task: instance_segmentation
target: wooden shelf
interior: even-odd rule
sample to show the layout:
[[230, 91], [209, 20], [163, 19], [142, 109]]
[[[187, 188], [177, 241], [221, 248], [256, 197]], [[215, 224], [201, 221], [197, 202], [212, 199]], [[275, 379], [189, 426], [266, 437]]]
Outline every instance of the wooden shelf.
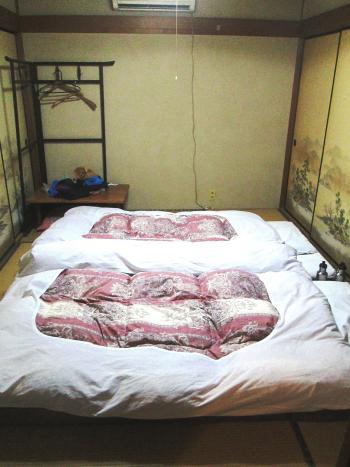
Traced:
[[72, 200], [61, 198], [50, 197], [47, 193], [41, 190], [36, 191], [34, 194], [26, 199], [27, 204], [35, 207], [37, 215], [37, 224], [39, 225], [42, 220], [42, 207], [46, 205], [47, 206], [69, 205], [73, 206], [90, 205], [106, 207], [117, 207], [124, 208], [128, 197], [129, 185], [125, 184], [121, 184], [119, 185], [110, 187], [105, 191], [101, 193], [80, 198]]
[[110, 187], [104, 192], [97, 194], [72, 200], [61, 198], [50, 197], [47, 193], [41, 190], [36, 191], [34, 194], [26, 199], [27, 204], [31, 205], [48, 204], [65, 204], [82, 205], [80, 204], [93, 205], [97, 204], [106, 205], [120, 205], [124, 206], [127, 200], [128, 196], [129, 185], [125, 184], [121, 184], [119, 185]]

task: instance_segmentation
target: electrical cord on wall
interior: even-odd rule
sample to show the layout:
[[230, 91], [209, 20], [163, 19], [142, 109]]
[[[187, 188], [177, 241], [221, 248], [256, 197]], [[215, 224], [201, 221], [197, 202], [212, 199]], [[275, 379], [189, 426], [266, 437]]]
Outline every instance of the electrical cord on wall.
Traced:
[[192, 158], [192, 168], [194, 176], [194, 182], [195, 202], [197, 206], [204, 210], [208, 209], [198, 201], [198, 180], [196, 166], [197, 151], [196, 130], [195, 113], [194, 90], [194, 79], [195, 75], [194, 58], [194, 42], [195, 38], [194, 33], [194, 19], [192, 14], [192, 26], [191, 47], [192, 69], [191, 86], [192, 108], [192, 137], [194, 146]]

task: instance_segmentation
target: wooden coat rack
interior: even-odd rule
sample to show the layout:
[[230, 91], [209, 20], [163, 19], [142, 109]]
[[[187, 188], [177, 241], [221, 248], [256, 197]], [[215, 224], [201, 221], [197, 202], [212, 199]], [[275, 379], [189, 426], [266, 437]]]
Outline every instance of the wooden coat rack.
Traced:
[[[88, 62], [44, 61], [40, 62], [34, 61], [22, 61], [5, 56], [10, 65], [13, 98], [19, 171], [24, 223], [24, 230], [26, 223], [26, 198], [22, 158], [24, 152], [30, 150], [35, 189], [39, 188], [42, 183], [47, 183], [47, 174], [45, 148], [45, 144], [101, 144], [103, 175], [104, 180], [108, 182], [106, 155], [105, 114], [104, 95], [104, 67], [113, 66], [116, 61], [98, 62]], [[58, 81], [62, 90], [74, 86], [78, 88], [75, 96], [67, 96], [61, 101], [79, 99], [85, 102], [91, 109], [95, 110], [95, 104], [84, 97], [82, 93], [78, 96], [80, 86], [89, 85], [99, 86], [101, 136], [97, 138], [44, 138], [40, 94], [40, 86], [53, 87]], [[30, 107], [30, 119], [26, 118], [28, 138], [25, 142], [21, 141], [18, 101], [17, 93], [18, 87], [25, 91], [24, 102], [25, 107]], [[77, 79], [73, 80], [62, 79], [62, 74], [60, 69], [64, 67], [76, 67], [77, 73]], [[94, 67], [98, 69], [98, 79], [82, 79], [82, 69], [86, 67]], [[53, 67], [55, 79], [39, 79], [39, 70], [43, 67]], [[30, 125], [32, 131], [28, 131]]]

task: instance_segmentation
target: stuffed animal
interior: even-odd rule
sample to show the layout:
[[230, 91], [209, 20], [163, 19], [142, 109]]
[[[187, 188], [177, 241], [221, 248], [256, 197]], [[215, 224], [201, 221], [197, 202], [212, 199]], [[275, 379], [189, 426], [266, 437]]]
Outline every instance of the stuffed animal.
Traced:
[[83, 167], [76, 167], [78, 168], [74, 169], [74, 174], [73, 179], [77, 181], [80, 180], [85, 180], [95, 176], [97, 175], [90, 169]]

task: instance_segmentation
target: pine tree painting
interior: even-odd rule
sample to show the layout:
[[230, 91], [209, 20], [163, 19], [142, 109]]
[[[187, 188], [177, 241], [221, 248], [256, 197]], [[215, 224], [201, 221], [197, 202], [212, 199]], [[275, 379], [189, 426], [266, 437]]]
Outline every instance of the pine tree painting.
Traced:
[[312, 212], [313, 204], [315, 200], [315, 191], [313, 186], [309, 179], [310, 175], [310, 164], [308, 160], [304, 160], [301, 168], [296, 168], [293, 182], [291, 195], [295, 202], [309, 211]]
[[328, 231], [334, 238], [340, 242], [345, 246], [350, 245], [350, 219], [346, 216], [345, 211], [342, 207], [342, 202], [340, 192], [336, 192], [335, 207], [328, 205], [324, 206], [325, 216], [317, 216], [328, 226]]

